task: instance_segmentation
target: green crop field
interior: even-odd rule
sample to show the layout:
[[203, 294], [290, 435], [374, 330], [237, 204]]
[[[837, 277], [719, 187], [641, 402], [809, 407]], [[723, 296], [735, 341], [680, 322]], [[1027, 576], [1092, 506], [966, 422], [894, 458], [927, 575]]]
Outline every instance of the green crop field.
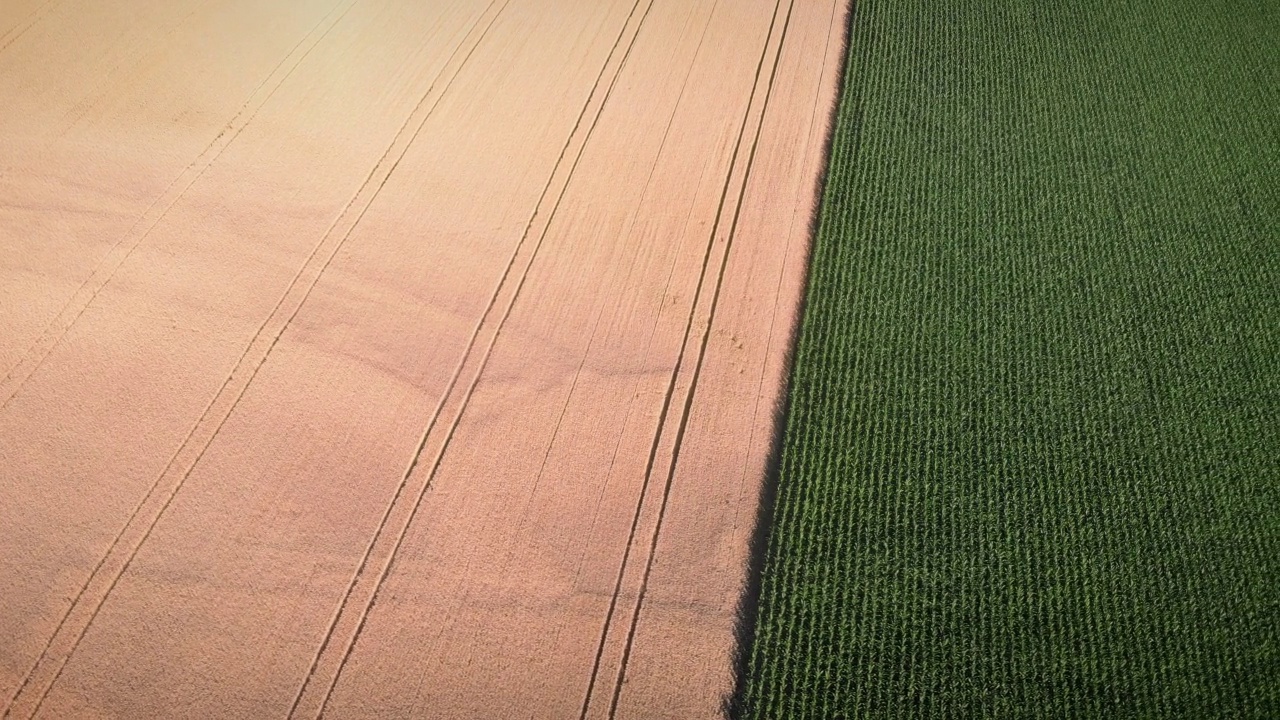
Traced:
[[1169, 717], [1280, 717], [1280, 1], [1123, 0], [1056, 3], [1039, 0], [857, 0], [793, 383], [756, 626], [741, 697], [744, 717]]

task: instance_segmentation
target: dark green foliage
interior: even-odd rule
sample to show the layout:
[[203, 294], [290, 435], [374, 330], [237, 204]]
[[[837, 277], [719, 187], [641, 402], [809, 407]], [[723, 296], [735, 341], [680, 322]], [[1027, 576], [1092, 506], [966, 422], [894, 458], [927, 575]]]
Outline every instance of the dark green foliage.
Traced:
[[858, 1], [785, 431], [777, 503], [745, 693], [746, 717], [1259, 717], [1280, 718], [1280, 2], [1197, 0], [1055, 3], [1038, 0], [864, 0]]

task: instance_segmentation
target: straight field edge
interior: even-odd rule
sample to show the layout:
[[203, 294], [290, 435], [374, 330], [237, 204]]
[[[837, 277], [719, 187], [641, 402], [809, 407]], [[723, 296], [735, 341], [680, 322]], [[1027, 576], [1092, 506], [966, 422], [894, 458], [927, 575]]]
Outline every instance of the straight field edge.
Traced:
[[790, 424], [791, 392], [796, 365], [797, 348], [807, 321], [807, 310], [812, 290], [810, 280], [814, 248], [831, 189], [828, 184], [833, 149], [838, 127], [842, 119], [857, 124], [861, 114], [859, 101], [846, 95], [847, 81], [852, 72], [852, 37], [861, 0], [841, 0], [847, 3], [838, 64], [840, 68], [834, 99], [828, 111], [817, 180], [813, 189], [819, 201], [813, 204], [805, 236], [801, 287], [805, 289], [800, 298], [795, 320], [785, 343], [782, 373], [784, 380], [778, 400], [772, 410], [772, 426], [763, 479], [748, 548], [748, 558], [743, 586], [735, 612], [732, 691], [721, 702], [722, 714], [730, 720], [741, 720], [747, 714], [747, 691], [752, 678], [752, 657], [758, 624], [764, 573], [775, 517], [783, 449]]

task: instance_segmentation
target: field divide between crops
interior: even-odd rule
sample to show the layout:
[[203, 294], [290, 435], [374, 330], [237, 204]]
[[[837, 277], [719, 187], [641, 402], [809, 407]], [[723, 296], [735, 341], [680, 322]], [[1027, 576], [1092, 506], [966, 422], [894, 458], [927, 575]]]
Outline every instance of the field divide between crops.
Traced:
[[739, 604], [800, 298], [841, 64], [847, 0], [0, 0], [0, 717], [8, 718], [675, 718], [715, 717], [733, 690]]

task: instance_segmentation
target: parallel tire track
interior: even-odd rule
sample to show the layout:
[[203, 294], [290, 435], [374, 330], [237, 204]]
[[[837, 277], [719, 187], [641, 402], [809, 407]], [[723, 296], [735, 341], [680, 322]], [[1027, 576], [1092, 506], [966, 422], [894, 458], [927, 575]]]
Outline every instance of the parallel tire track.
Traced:
[[0, 410], [6, 407], [62, 340], [137, 248], [141, 245], [164, 218], [255, 118], [261, 109], [314, 49], [351, 10], [361, 0], [347, 0], [334, 6], [287, 54], [249, 96], [232, 118], [197, 157], [188, 164], [101, 259], [89, 277], [84, 281], [41, 335], [0, 381]]
[[[398, 487], [332, 619], [307, 676], [294, 701], [289, 717], [322, 717], [338, 681], [360, 637], [371, 610], [476, 387], [504, 325], [508, 319], [580, 159], [625, 64], [653, 1], [638, 15], [642, 0], [636, 0], [603, 66], [561, 152], [522, 235], [421, 438]], [[443, 435], [434, 432], [440, 418], [448, 415], [453, 418]], [[472, 378], [461, 395], [453, 392], [463, 374]], [[424, 457], [432, 457], [430, 467], [411, 483]], [[472, 354], [482, 336], [488, 336], [485, 352], [477, 357]], [[611, 68], [613, 72], [604, 93], [599, 92]], [[503, 315], [493, 322], [493, 311], [502, 305]], [[538, 239], [529, 249], [528, 240], [534, 236]], [[622, 55], [617, 53], [629, 33]], [[367, 572], [373, 567], [380, 567], [376, 574]], [[592, 114], [589, 125], [583, 122]], [[550, 210], [542, 212], [548, 202]]]
[[698, 354], [676, 434], [657, 518], [650, 540], [643, 576], [627, 634], [624, 650], [611, 701], [609, 715], [611, 720], [615, 717], [625, 678], [639, 620], [641, 614], [665, 515], [684, 437], [691, 412], [719, 301], [729, 257], [733, 244], [767, 112], [794, 5], [794, 0], [789, 3], [760, 114], [760, 121], [755, 133], [718, 272], [708, 315], [700, 342]]
[[[603, 707], [604, 698], [597, 693], [607, 692], [609, 697], [608, 717], [615, 717], [642, 603], [680, 449], [712, 325], [726, 266], [756, 150], [793, 5], [789, 5], [777, 42], [773, 61], [759, 109], [759, 120], [753, 136], [751, 148], [741, 174], [741, 181], [733, 215], [726, 234], [720, 242], [724, 247], [720, 253], [713, 292], [706, 318], [699, 323], [695, 323], [723, 221], [727, 203], [739, 166], [739, 159], [761, 87], [770, 48], [774, 41], [782, 0], [777, 0], [756, 71], [756, 75], [744, 114], [703, 259], [702, 266], [677, 360], [671, 374], [651, 448], [626, 547], [600, 637], [580, 716], [582, 720], [593, 714], [592, 707]], [[652, 503], [649, 491], [659, 452], [666, 435], [671, 407], [676, 396], [695, 324], [703, 325], [697, 359], [685, 392], [682, 413], [672, 444], [668, 469], [635, 603], [632, 609], [616, 672], [608, 691], [599, 686], [606, 648], [613, 637], [614, 620], [645, 508]]]
[[240, 359], [130, 518], [79, 593], [11, 702], [4, 717], [34, 716], [106, 600], [248, 388], [287, 327], [296, 316], [325, 270], [359, 223], [392, 174], [492, 22], [493, 17], [459, 62], [454, 63], [489, 9], [485, 9], [437, 75], [362, 184], [333, 221], [245, 349]]
[[[136, 247], [168, 211], [243, 130], [276, 90], [311, 51], [359, 0], [349, 0], [346, 5], [336, 5], [294, 47], [259, 85], [224, 128], [205, 149], [169, 186], [99, 264], [92, 276], [83, 283], [42, 337], [0, 383], [0, 410], [4, 407], [75, 322]], [[158, 480], [132, 513], [86, 581], [77, 592], [39, 656], [11, 698], [6, 698], [4, 718], [11, 717], [14, 705], [28, 687], [41, 664], [50, 653], [55, 640], [61, 635], [72, 613], [104, 566], [157, 488]], [[151, 211], [159, 207], [164, 208], [148, 222]], [[134, 231], [144, 226], [144, 231], [130, 239]], [[184, 186], [181, 181], [186, 177], [191, 178]]]
[[[528, 518], [528, 507], [542, 482], [549, 459], [559, 437], [562, 425], [578, 386], [585, 366], [595, 344], [600, 325], [605, 316], [605, 308], [597, 308], [591, 329], [586, 335], [588, 341], [575, 371], [563, 404], [554, 424], [548, 444], [530, 487], [522, 511], [519, 527], [523, 529]], [[643, 189], [636, 203], [636, 207], [642, 207], [652, 188], [656, 166], [651, 167]], [[679, 103], [669, 117], [657, 155], [661, 155], [670, 135]], [[464, 608], [469, 606], [474, 586], [468, 586], [454, 607]], [[508, 548], [501, 566], [509, 569], [517, 549], [513, 545]], [[640, 260], [640, 253], [633, 256], [627, 275], [631, 275]], [[680, 97], [686, 94], [691, 66], [682, 85]], [[701, 50], [709, 23], [704, 28], [698, 47]], [[628, 236], [635, 225], [634, 217], [629, 229], [621, 235]], [[669, 286], [668, 277], [668, 287], [664, 287], [663, 297]]]

